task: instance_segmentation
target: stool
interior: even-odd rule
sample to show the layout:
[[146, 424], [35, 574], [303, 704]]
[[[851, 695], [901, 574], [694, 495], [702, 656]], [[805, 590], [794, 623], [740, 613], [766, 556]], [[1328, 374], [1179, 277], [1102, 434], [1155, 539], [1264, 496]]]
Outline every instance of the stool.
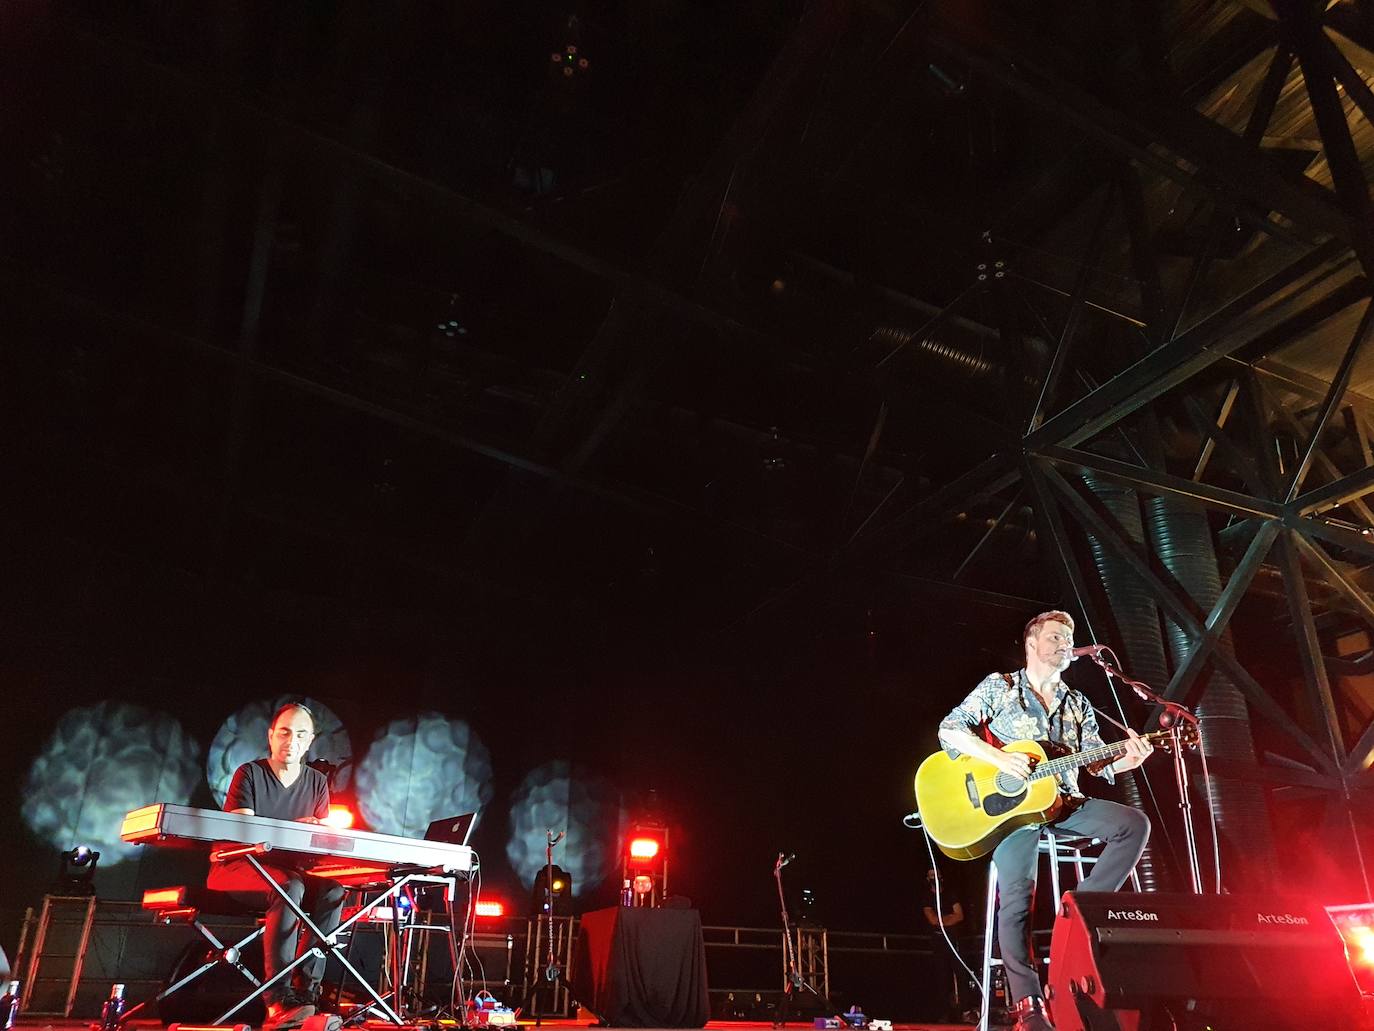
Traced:
[[[1085, 867], [1097, 862], [1098, 856], [1084, 854], [1084, 849], [1100, 844], [1101, 840], [1072, 835], [1056, 835], [1051, 832], [1044, 832], [1038, 844], [1038, 853], [1049, 857], [1051, 886], [1056, 904], [1062, 896], [1060, 873], [1060, 864], [1073, 864], [1077, 881], [1082, 882], [1086, 875]], [[985, 904], [985, 919], [980, 1016], [976, 1031], [988, 1031], [991, 1005], [990, 1000], [991, 973], [994, 967], [1002, 965], [1002, 958], [991, 955], [996, 926], [997, 890], [997, 873], [995, 864], [990, 861]], [[1135, 891], [1140, 892], [1140, 882], [1136, 872], [1133, 868], [1128, 878]]]
[[141, 907], [152, 912], [154, 921], [161, 924], [184, 923], [195, 928], [215, 952], [215, 956], [150, 999], [146, 999], [128, 1010], [121, 1017], [121, 1026], [136, 1013], [152, 1003], [157, 1003], [181, 990], [220, 964], [232, 967], [256, 988], [262, 983], [241, 961], [242, 950], [265, 932], [261, 918], [255, 928], [234, 944], [226, 946], [202, 920], [202, 915], [237, 916], [250, 912], [228, 894], [201, 887], [181, 885], [147, 890], [144, 894]]

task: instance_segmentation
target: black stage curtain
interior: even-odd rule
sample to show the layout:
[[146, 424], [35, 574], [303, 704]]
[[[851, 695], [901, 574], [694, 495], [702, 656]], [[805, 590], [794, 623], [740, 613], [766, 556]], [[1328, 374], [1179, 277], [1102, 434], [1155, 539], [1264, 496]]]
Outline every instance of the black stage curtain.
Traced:
[[709, 1003], [701, 919], [696, 909], [631, 908], [617, 906], [583, 915], [572, 980], [579, 1000], [611, 1027], [700, 1028], [708, 1021]]

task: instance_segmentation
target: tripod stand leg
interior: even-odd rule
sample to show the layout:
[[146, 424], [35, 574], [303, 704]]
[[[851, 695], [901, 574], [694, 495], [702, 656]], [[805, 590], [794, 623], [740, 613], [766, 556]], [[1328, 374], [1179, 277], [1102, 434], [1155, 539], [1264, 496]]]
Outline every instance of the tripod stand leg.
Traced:
[[785, 1026], [791, 1011], [791, 993], [790, 989], [784, 989], [783, 997], [774, 1013], [772, 1024], [772, 1028], [781, 1028]]

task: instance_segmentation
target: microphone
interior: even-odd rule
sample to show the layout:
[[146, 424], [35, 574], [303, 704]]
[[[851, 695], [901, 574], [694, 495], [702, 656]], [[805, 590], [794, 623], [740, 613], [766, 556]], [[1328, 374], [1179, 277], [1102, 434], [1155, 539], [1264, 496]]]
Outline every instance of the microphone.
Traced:
[[795, 853], [787, 854], [780, 852], [778, 856], [777, 866], [780, 868], [784, 867], [797, 858]]
[[1079, 658], [1086, 656], [1097, 657], [1109, 647], [1100, 643], [1073, 648], [1071, 654], [1071, 661], [1075, 661]]

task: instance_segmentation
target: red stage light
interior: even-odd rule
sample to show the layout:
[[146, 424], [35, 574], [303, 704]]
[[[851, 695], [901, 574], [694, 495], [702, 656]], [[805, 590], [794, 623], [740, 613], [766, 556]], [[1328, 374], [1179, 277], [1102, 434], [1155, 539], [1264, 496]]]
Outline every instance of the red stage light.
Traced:
[[633, 839], [629, 845], [629, 854], [632, 859], [643, 860], [652, 860], [658, 856], [660, 849], [659, 841], [652, 838], [643, 837]]
[[1374, 966], [1374, 927], [1367, 925], [1359, 925], [1348, 929], [1348, 939], [1352, 947], [1352, 960], [1366, 966]]
[[329, 807], [328, 815], [321, 821], [326, 825], [341, 829], [351, 828], [354, 823], [354, 815], [347, 805], [332, 803]]
[[504, 915], [504, 904], [499, 901], [492, 901], [477, 901], [475, 908], [475, 914], [479, 917], [500, 917]]
[[1343, 942], [1350, 970], [1363, 993], [1368, 994], [1374, 991], [1374, 904], [1362, 904], [1325, 907]]
[[142, 902], [142, 908], [153, 909], [180, 906], [185, 898], [185, 886], [172, 887], [145, 891]]

